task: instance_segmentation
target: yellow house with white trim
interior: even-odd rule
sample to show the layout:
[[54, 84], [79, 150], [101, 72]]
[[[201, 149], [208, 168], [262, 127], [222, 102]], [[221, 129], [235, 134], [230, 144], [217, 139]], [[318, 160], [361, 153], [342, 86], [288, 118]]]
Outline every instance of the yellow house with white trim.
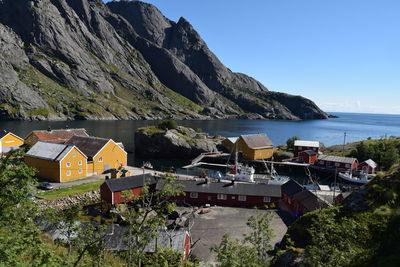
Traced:
[[3, 130], [1, 131], [0, 132], [0, 154], [2, 153], [6, 153], [13, 149], [17, 149], [24, 144], [24, 140], [18, 136], [10, 132], [8, 132]]
[[59, 144], [39, 141], [25, 154], [25, 164], [38, 170], [37, 176], [44, 179], [56, 182], [63, 182], [82, 178], [88, 176], [87, 163], [87, 156], [83, 153], [74, 145]]
[[127, 165], [127, 153], [121, 146], [111, 139], [107, 139], [103, 138], [88, 136], [74, 136], [65, 143], [67, 144], [74, 145], [78, 148], [87, 156], [88, 160], [88, 175], [101, 174], [111, 169], [120, 169]]

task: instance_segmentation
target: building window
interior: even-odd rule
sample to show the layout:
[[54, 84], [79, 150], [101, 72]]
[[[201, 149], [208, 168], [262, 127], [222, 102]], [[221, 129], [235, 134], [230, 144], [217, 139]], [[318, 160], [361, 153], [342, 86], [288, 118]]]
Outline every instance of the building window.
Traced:
[[71, 171], [69, 169], [66, 173], [66, 176], [71, 176]]
[[298, 146], [298, 149], [301, 150], [304, 148], [302, 146]]
[[270, 203], [271, 202], [271, 198], [266, 196], [266, 197], [263, 198], [263, 202], [266, 203]]
[[69, 162], [67, 162], [66, 165], [66, 167], [71, 167], [71, 163]]
[[79, 160], [78, 163], [79, 166], [82, 166], [82, 160]]
[[226, 200], [227, 199], [227, 195], [225, 194], [218, 194], [217, 197], [218, 200]]
[[98, 160], [98, 162], [103, 162], [103, 157], [100, 157]]
[[341, 166], [340, 165], [340, 163], [336, 162], [335, 165], [337, 167]]
[[322, 165], [326, 163], [322, 160], [321, 160], [318, 162]]
[[83, 172], [84, 171], [80, 168], [78, 171], [79, 174], [82, 174]]
[[74, 157], [75, 158], [77, 154], [74, 152], [73, 154], [72, 152], [72, 157]]
[[190, 198], [198, 198], [198, 193], [196, 192], [190, 192]]
[[246, 201], [246, 196], [244, 195], [239, 195], [238, 198], [239, 201]]
[[344, 165], [347, 167], [345, 168], [351, 168], [351, 165], [349, 164]]

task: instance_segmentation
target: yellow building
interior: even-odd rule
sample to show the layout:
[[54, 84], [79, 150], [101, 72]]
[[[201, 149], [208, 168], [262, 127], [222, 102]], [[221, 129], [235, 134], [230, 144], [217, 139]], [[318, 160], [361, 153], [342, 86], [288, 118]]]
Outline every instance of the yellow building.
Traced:
[[24, 140], [16, 135], [10, 132], [4, 131], [5, 130], [1, 131], [0, 132], [0, 154], [2, 153], [6, 153], [13, 149], [17, 149], [22, 145], [24, 144]]
[[113, 169], [119, 169], [127, 165], [127, 152], [118, 144], [111, 139], [100, 138], [98, 137], [73, 136], [71, 139], [66, 142], [66, 144], [74, 145], [82, 151], [88, 158], [88, 175], [101, 174], [108, 170]]
[[25, 164], [38, 170], [37, 176], [44, 179], [58, 182], [62, 182], [82, 178], [88, 176], [87, 165], [87, 156], [80, 151], [77, 147], [73, 145], [59, 144], [39, 141], [25, 154]]
[[252, 134], [248, 135], [241, 135], [236, 142], [237, 150], [243, 153], [242, 154], [245, 159], [252, 160], [267, 159], [272, 158], [274, 146], [269, 138], [266, 134]]
[[230, 152], [231, 152], [231, 153], [235, 151], [235, 146], [236, 142], [238, 139], [238, 137], [231, 137], [227, 138], [222, 141], [222, 145]]

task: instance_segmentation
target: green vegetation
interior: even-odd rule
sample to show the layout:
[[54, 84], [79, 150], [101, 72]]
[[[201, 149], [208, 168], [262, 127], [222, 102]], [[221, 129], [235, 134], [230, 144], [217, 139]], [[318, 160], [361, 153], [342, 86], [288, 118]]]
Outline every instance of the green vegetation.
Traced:
[[177, 122], [173, 120], [165, 120], [161, 122], [158, 126], [158, 128], [165, 130], [169, 130], [176, 129], [178, 126]]
[[[362, 211], [353, 211], [343, 206], [320, 210], [304, 215], [289, 228], [286, 239], [294, 241], [286, 243], [286, 250], [279, 252], [297, 251], [294, 258], [302, 258], [302, 262], [309, 266], [397, 266], [400, 261], [400, 221], [400, 169], [396, 166], [387, 173], [379, 176], [366, 185], [364, 199], [355, 206]], [[350, 198], [345, 201], [355, 201]], [[292, 248], [301, 248], [296, 250]]]
[[104, 181], [94, 181], [96, 182], [91, 182], [78, 185], [65, 188], [58, 189], [47, 191], [40, 193], [37, 194], [38, 197], [43, 198], [47, 200], [53, 200], [58, 198], [65, 197], [86, 192], [98, 190], [100, 186]]
[[148, 127], [144, 127], [138, 128], [138, 131], [142, 132], [149, 136], [152, 136], [156, 134], [164, 134], [166, 131], [155, 126], [146, 126]]
[[294, 145], [295, 141], [301, 139], [297, 136], [292, 136], [294, 137], [289, 138], [286, 143], [287, 147], [288, 150], [292, 150], [293, 152], [294, 148]]

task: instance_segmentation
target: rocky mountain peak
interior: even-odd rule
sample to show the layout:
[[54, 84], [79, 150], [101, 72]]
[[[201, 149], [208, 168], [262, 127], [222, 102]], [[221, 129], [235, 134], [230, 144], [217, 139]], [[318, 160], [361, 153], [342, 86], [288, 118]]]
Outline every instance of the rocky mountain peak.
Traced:
[[306, 99], [268, 91], [261, 83], [244, 74], [234, 73], [224, 66], [189, 22], [181, 17], [177, 23], [169, 20], [155, 6], [139, 1], [115, 1], [105, 4], [100, 0], [0, 0], [0, 39], [2, 43], [0, 59], [0, 111], [0, 119], [150, 119], [173, 118], [238, 118], [301, 119], [318, 119], [328, 117], [313, 102]]

